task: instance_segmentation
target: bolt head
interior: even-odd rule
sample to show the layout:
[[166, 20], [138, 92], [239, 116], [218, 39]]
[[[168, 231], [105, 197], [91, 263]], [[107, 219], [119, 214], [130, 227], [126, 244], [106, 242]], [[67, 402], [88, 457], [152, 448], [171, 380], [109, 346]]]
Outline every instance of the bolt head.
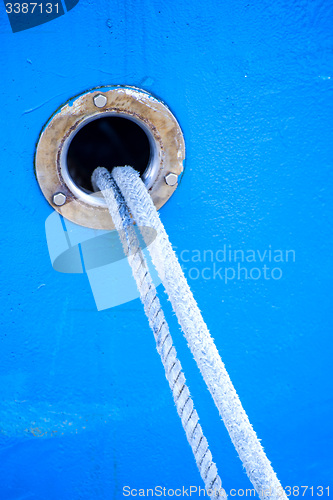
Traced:
[[106, 96], [102, 94], [97, 94], [99, 95], [95, 95], [93, 99], [94, 101], [95, 106], [99, 108], [103, 108], [107, 103], [107, 98]]
[[66, 200], [66, 195], [60, 192], [53, 194], [53, 201], [54, 205], [59, 206], [61, 206], [65, 204]]
[[175, 174], [170, 172], [165, 177], [165, 181], [169, 186], [173, 186], [177, 184], [178, 179], [178, 175]]

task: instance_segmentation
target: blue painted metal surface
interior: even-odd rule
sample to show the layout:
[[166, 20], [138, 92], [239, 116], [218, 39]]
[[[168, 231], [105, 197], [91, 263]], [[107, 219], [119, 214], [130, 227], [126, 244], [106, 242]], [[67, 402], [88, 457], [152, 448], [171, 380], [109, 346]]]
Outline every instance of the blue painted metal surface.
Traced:
[[[12, 33], [4, 8], [0, 10], [1, 68], [1, 165], [2, 179], [1, 286], [2, 296], [0, 374], [1, 399], [0, 460], [1, 499], [71, 500], [123, 498], [122, 486], [137, 488], [202, 486], [172, 400], [139, 299], [98, 313], [85, 275], [63, 275], [52, 270], [45, 240], [44, 223], [52, 211], [39, 190], [32, 167], [35, 145], [42, 126], [59, 106], [74, 95], [97, 85], [122, 84], [140, 86], [166, 101], [183, 129], [187, 148], [186, 169], [180, 187], [160, 213], [186, 269], [194, 293], [247, 412], [284, 486], [315, 486], [332, 486], [332, 219], [332, 2], [300, 1], [175, 2], [139, 1], [114, 2], [80, 0], [76, 7], [59, 19], [23, 32]], [[198, 411], [226, 490], [251, 487], [175, 322], [169, 310], [176, 343]], [[238, 262], [220, 262], [224, 245], [230, 249], [267, 251], [265, 261], [240, 263], [249, 273], [252, 268], [275, 267], [283, 270], [281, 279], [245, 279], [245, 270], [238, 272]], [[213, 265], [236, 269], [234, 279], [203, 279], [201, 272], [213, 278]], [[294, 250], [287, 262], [268, 262], [268, 250]], [[195, 262], [200, 253], [212, 249], [215, 261]]]

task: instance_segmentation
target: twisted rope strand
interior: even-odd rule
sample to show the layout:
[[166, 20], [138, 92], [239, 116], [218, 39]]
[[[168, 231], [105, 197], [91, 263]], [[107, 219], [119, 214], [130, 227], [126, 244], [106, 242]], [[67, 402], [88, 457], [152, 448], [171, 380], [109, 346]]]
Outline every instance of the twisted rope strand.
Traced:
[[163, 312], [143, 254], [124, 200], [114, 180], [106, 169], [99, 167], [94, 171], [92, 179], [94, 187], [99, 189], [103, 193], [116, 228], [119, 233], [125, 253], [132, 269], [133, 276], [137, 284], [146, 315], [155, 338], [158, 352], [162, 361], [167, 379], [173, 395], [174, 401], [189, 443], [191, 447], [201, 476], [204, 482], [207, 492], [211, 499], [223, 499], [227, 498], [210, 451], [202, 430], [197, 413], [194, 407], [176, 351], [173, 345], [168, 325]]
[[246, 470], [247, 474], [259, 496], [263, 500], [287, 500], [287, 497], [266, 455], [242, 405], [205, 323], [175, 254], [170, 243], [166, 232], [150, 196], [138, 173], [130, 167], [118, 167], [113, 170], [112, 174], [137, 224], [154, 228], [158, 236], [148, 248], [153, 262], [168, 294], [174, 311], [198, 366], [229, 433], [231, 439]]

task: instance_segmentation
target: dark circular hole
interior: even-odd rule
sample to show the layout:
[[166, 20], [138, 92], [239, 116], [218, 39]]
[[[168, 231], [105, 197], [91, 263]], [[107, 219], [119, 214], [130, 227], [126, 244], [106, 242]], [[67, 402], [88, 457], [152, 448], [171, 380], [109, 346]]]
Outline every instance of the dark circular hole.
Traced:
[[67, 164], [68, 172], [74, 183], [83, 190], [92, 191], [91, 176], [95, 168], [101, 165], [110, 171], [116, 166], [122, 166], [129, 165], [136, 169], [142, 175], [146, 169], [150, 159], [151, 150], [148, 137], [144, 130], [135, 122], [126, 118], [114, 116], [107, 116], [90, 122], [79, 130], [70, 143], [67, 155]]

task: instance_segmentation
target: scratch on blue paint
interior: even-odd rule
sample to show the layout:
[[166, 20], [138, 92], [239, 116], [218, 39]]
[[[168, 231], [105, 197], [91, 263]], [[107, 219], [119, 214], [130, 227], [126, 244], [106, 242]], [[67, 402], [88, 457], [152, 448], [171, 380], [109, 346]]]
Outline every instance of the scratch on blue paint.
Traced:
[[63, 94], [59, 94], [45, 101], [39, 105], [33, 108], [27, 110], [22, 113], [22, 116], [30, 113], [39, 109], [56, 98], [61, 96]]

